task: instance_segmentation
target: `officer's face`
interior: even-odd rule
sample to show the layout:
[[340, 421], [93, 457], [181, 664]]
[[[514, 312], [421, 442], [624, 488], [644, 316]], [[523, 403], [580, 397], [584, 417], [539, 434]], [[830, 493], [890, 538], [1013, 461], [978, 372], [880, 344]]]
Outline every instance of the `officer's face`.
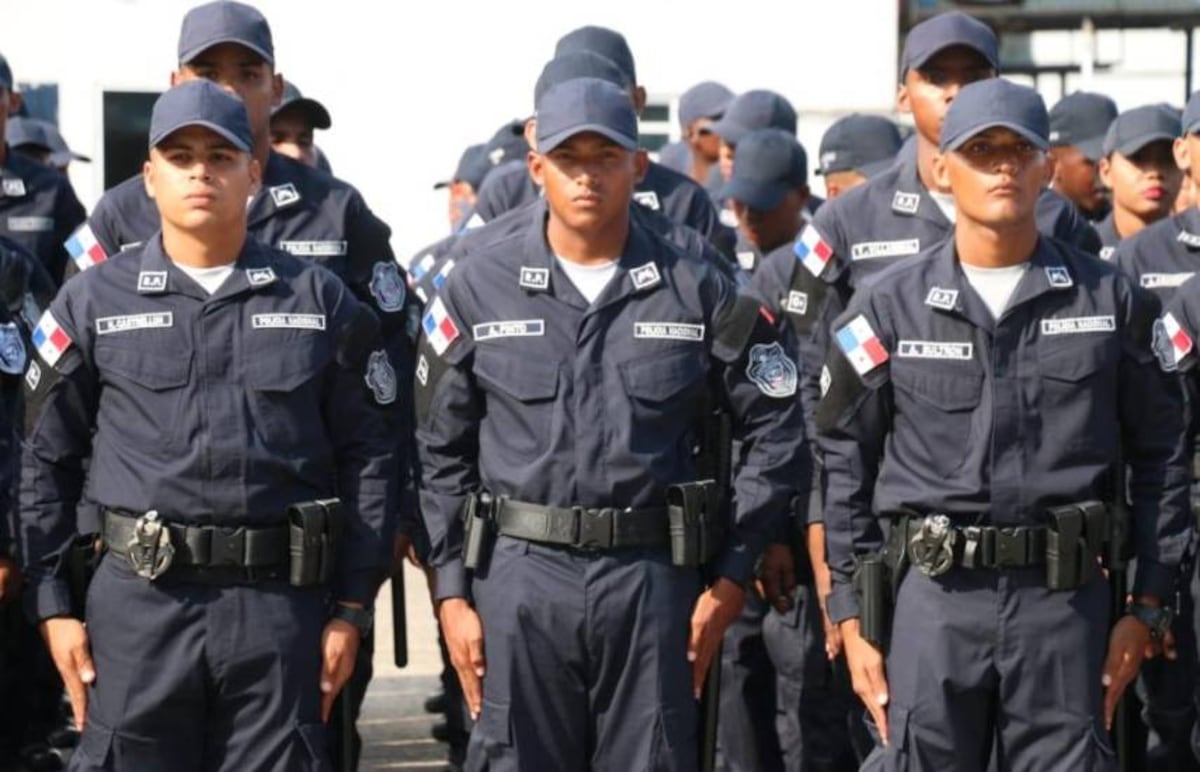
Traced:
[[259, 164], [249, 154], [238, 150], [225, 139], [209, 129], [195, 126], [183, 128], [169, 135], [152, 150], [144, 168], [144, 182], [148, 195], [155, 200], [165, 224], [187, 231], [204, 231], [214, 228], [227, 228], [231, 225], [245, 221], [247, 202], [257, 189], [260, 178]]
[[722, 139], [719, 146], [719, 169], [722, 181], [728, 182], [732, 174], [736, 146]]
[[953, 194], [958, 216], [989, 227], [1003, 228], [1034, 223], [1037, 199], [1044, 183], [1046, 158], [1044, 153], [1026, 139], [1008, 129], [993, 128], [976, 135], [955, 151], [935, 156], [933, 168], [935, 180], [939, 187], [949, 188]]
[[476, 200], [476, 192], [471, 184], [457, 179], [449, 185], [448, 208], [448, 213], [451, 229], [456, 229], [470, 210], [474, 207]]
[[994, 77], [996, 73], [984, 57], [974, 50], [963, 46], [953, 46], [939, 52], [918, 70], [910, 69], [900, 87], [897, 102], [899, 112], [912, 113], [917, 130], [927, 141], [936, 144], [940, 136], [942, 123], [950, 105], [962, 87], [977, 81]]
[[271, 118], [270, 127], [272, 148], [279, 153], [299, 161], [311, 167], [316, 167], [316, 156], [314, 144], [314, 129], [305, 119], [300, 110], [284, 109]]
[[1112, 189], [1114, 205], [1147, 221], [1157, 220], [1169, 214], [1182, 182], [1183, 172], [1176, 166], [1170, 140], [1150, 142], [1130, 157], [1115, 152], [1100, 161], [1100, 174], [1105, 184]]
[[626, 150], [602, 135], [592, 132], [584, 132], [576, 135], [546, 154], [530, 153], [530, 171], [535, 183], [542, 186], [551, 212], [571, 230], [588, 231], [618, 221], [627, 212], [635, 185], [645, 172], [647, 161], [645, 153]]
[[235, 43], [222, 43], [207, 49], [181, 68], [172, 78], [172, 85], [199, 78], [210, 80], [241, 99], [245, 104], [251, 127], [260, 142], [266, 137], [269, 131], [271, 108], [278, 104], [282, 96], [283, 82], [282, 76], [274, 73], [271, 66], [250, 49]]
[[777, 206], [770, 210], [754, 209], [736, 200], [732, 202], [734, 211], [737, 216], [740, 230], [748, 241], [765, 253], [795, 239], [801, 222], [800, 212], [808, 198], [807, 188], [788, 192]]
[[1182, 213], [1189, 209], [1196, 204], [1195, 189], [1193, 182], [1185, 172], [1171, 212], [1174, 214]]
[[854, 188], [866, 183], [868, 179], [865, 175], [853, 170], [842, 171], [825, 174], [826, 198], [832, 200]]
[[721, 140], [711, 129], [714, 120], [707, 118], [700, 118], [692, 123], [688, 129], [687, 140], [692, 151], [709, 163], [718, 162], [720, 155]]
[[1106, 192], [1101, 182], [1096, 163], [1089, 159], [1076, 146], [1058, 146], [1051, 149], [1053, 169], [1051, 184], [1056, 191], [1069, 199], [1084, 211], [1093, 211], [1102, 205], [1106, 197]]
[[1193, 196], [1196, 196], [1197, 186], [1200, 182], [1200, 134], [1193, 133], [1174, 141], [1173, 147], [1176, 164], [1190, 180]]

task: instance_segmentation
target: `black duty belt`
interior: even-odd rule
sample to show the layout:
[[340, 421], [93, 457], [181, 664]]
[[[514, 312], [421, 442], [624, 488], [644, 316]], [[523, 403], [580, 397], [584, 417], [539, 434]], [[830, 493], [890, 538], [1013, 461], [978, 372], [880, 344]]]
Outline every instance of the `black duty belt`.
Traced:
[[583, 549], [599, 550], [628, 547], [668, 547], [670, 542], [667, 508], [626, 509], [612, 508], [554, 507], [501, 498], [495, 505], [495, 523], [501, 534], [529, 541], [568, 546]]
[[927, 515], [898, 520], [897, 525], [904, 525], [893, 530], [893, 543], [898, 537], [912, 564], [927, 575], [938, 576], [953, 567], [972, 569], [1004, 569], [1045, 565], [1047, 561], [1047, 528], [1043, 526], [1020, 527], [970, 526], [954, 526], [946, 515]]
[[104, 546], [111, 552], [126, 559], [137, 574], [153, 580], [170, 570], [171, 576], [186, 580], [224, 584], [275, 578], [287, 578], [289, 565], [289, 534], [287, 524], [259, 528], [185, 525], [163, 521], [156, 512], [137, 514], [113, 510], [104, 510]]

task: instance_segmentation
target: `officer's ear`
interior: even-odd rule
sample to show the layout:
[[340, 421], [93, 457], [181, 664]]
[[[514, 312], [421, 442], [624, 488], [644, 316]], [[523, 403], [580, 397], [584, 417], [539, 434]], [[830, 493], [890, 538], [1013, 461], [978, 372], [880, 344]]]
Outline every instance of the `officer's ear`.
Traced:
[[1106, 156], [1099, 159], [1097, 166], [1100, 179], [1106, 188], [1113, 190], [1113, 184], [1111, 180], [1112, 168], [1109, 157]]
[[178, 86], [181, 81], [181, 75], [179, 71], [174, 70], [170, 73], [169, 82], [171, 88]]
[[906, 83], [901, 81], [898, 87], [896, 102], [896, 108], [898, 113], [910, 113], [912, 112], [909, 94]]
[[631, 97], [633, 102], [635, 113], [640, 116], [646, 105], [647, 99], [647, 94], [645, 88], [639, 85], [631, 89]]
[[271, 103], [272, 107], [276, 107], [281, 103], [284, 89], [284, 77], [277, 72], [272, 75], [272, 99]]
[[1187, 175], [1190, 171], [1190, 155], [1187, 138], [1185, 137], [1176, 138], [1173, 142], [1173, 153], [1177, 167], [1183, 171]]
[[257, 194], [261, 188], [262, 178], [262, 168], [260, 162], [251, 155], [249, 164], [250, 188], [250, 195], [253, 196]]
[[1056, 179], [1058, 167], [1058, 157], [1056, 148], [1052, 147], [1046, 152], [1046, 177], [1048, 185], [1052, 185]]
[[643, 149], [638, 149], [634, 154], [635, 172], [637, 182], [641, 182], [644, 178], [648, 170], [650, 161], [648, 152]]
[[530, 176], [536, 185], [540, 188], [544, 187], [544, 173], [546, 160], [544, 156], [532, 150], [527, 155], [527, 166]]
[[155, 198], [154, 189], [155, 191], [153, 165], [149, 159], [144, 162], [143, 169], [143, 183], [146, 194], [152, 200]]
[[940, 152], [936, 152], [933, 157], [932, 162], [932, 169], [934, 184], [940, 190], [950, 190], [949, 156]]
[[536, 148], [536, 118], [532, 117], [525, 121], [523, 135], [530, 149], [532, 150]]

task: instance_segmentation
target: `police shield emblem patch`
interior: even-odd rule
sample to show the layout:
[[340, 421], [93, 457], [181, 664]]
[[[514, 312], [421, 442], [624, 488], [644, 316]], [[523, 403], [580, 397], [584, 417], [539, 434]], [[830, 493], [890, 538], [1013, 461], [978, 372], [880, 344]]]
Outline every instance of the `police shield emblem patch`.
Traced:
[[795, 363], [789, 359], [779, 342], [768, 344], [755, 344], [750, 350], [748, 367], [746, 371], [747, 375], [758, 387], [763, 394], [777, 398], [785, 398], [795, 396], [798, 378]]
[[379, 350], [372, 353], [369, 358], [365, 378], [365, 382], [372, 392], [377, 403], [381, 405], [388, 405], [395, 401], [397, 394], [397, 382], [395, 372], [385, 352]]
[[0, 324], [0, 371], [12, 375], [19, 375], [24, 371], [27, 359], [26, 351], [20, 331], [15, 323], [9, 323]]
[[391, 260], [377, 262], [373, 269], [373, 273], [369, 288], [380, 309], [386, 312], [393, 312], [402, 310], [406, 296], [406, 289], [404, 281], [400, 277], [398, 266]]

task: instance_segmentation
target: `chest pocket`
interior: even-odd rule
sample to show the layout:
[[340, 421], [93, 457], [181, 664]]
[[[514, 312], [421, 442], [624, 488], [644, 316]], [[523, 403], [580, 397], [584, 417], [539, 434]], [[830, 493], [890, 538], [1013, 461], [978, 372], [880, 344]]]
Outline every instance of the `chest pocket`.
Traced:
[[1040, 393], [1038, 405], [1045, 435], [1058, 438], [1072, 448], [1096, 445], [1097, 432], [1102, 430], [1106, 419], [1110, 424], [1116, 397], [1116, 378], [1102, 377], [1119, 355], [1116, 333], [1087, 333], [1063, 336], [1059, 339], [1042, 338], [1038, 347], [1038, 364]]
[[896, 451], [905, 455], [909, 464], [928, 464], [944, 475], [952, 474], [962, 467], [972, 448], [976, 447], [985, 429], [983, 420], [976, 415], [982, 398], [983, 378], [981, 371], [959, 366], [948, 366], [944, 363], [906, 361], [898, 358], [891, 361], [891, 373], [897, 418], [893, 439]]
[[102, 339], [97, 341], [94, 354], [96, 365], [103, 383], [98, 422], [101, 430], [108, 424], [141, 447], [177, 447], [186, 443], [189, 428], [187, 397], [191, 390], [186, 388], [191, 378], [193, 356], [189, 350], [173, 350], [161, 343], [138, 347], [115, 345]]
[[544, 451], [559, 425], [555, 409], [559, 389], [559, 367], [557, 363], [513, 357], [512, 353], [480, 347], [476, 352], [473, 371], [491, 397], [487, 401], [488, 420], [484, 424], [488, 431], [494, 432], [500, 447], [510, 448], [522, 454], [533, 455]]
[[691, 429], [698, 412], [696, 399], [705, 382], [706, 366], [706, 354], [702, 347], [696, 346], [688, 350], [677, 351], [650, 359], [629, 360], [619, 365], [620, 376], [629, 400], [632, 421], [631, 426], [635, 437], [662, 439], [674, 438]]
[[[280, 449], [293, 448], [300, 444], [323, 442], [325, 419], [322, 413], [324, 374], [332, 355], [325, 336], [305, 335], [299, 339], [283, 342], [260, 341], [249, 350], [245, 364], [248, 404], [256, 433], [267, 446]], [[269, 337], [269, 331], [262, 334]]]

